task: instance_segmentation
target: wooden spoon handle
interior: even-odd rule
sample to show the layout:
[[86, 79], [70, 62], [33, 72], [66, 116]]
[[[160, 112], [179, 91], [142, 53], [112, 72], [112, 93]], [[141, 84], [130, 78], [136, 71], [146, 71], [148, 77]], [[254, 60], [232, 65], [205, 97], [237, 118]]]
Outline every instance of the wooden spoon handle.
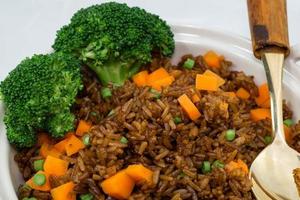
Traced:
[[285, 56], [288, 56], [290, 51], [288, 35], [287, 15], [286, 8], [286, 0], [248, 0], [248, 11], [252, 42], [253, 50], [255, 57], [260, 59], [263, 52], [267, 51], [276, 52], [280, 52], [285, 54]]

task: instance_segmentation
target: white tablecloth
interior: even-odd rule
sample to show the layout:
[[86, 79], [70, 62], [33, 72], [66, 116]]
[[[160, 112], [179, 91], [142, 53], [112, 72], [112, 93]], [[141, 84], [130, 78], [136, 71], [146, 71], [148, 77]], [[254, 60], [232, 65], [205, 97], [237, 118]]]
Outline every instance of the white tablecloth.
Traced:
[[[80, 8], [85, 7], [92, 4], [104, 2], [105, 1], [77, 0], [0, 0], [0, 80], [3, 80], [9, 71], [15, 67], [24, 57], [33, 55], [35, 53], [44, 53], [48, 51], [55, 37], [55, 33], [62, 25], [66, 24], [74, 12]], [[127, 0], [122, 2], [126, 2], [131, 6], [139, 6], [144, 8], [149, 11], [157, 14], [171, 23], [189, 24], [209, 28], [216, 28], [232, 32], [250, 38], [249, 32], [246, 0]], [[288, 9], [289, 31], [291, 46], [300, 42], [300, 0], [287, 0], [288, 4]]]

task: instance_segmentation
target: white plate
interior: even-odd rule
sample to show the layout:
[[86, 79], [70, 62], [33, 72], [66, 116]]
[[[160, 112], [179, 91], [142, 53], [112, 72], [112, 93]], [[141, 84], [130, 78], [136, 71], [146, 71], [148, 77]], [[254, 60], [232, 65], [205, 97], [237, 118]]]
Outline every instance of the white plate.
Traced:
[[[202, 54], [209, 50], [213, 50], [220, 54], [224, 55], [227, 59], [233, 61], [233, 70], [242, 70], [247, 74], [255, 76], [255, 82], [258, 84], [265, 82], [265, 74], [261, 63], [253, 57], [252, 53], [251, 44], [249, 40], [233, 34], [219, 30], [203, 29], [190, 26], [183, 26], [173, 25], [172, 27], [175, 35], [176, 45], [176, 49], [173, 58], [173, 62], [177, 63], [181, 56], [188, 53], [191, 53], [195, 55]], [[5, 134], [5, 128], [3, 121], [4, 108], [1, 102], [0, 109], [1, 122], [0, 125], [0, 162], [1, 160], [0, 173], [1, 180], [0, 189], [0, 199], [7, 200], [18, 200], [15, 192], [19, 185], [23, 181], [14, 162], [13, 157], [14, 152], [10, 147]], [[296, 112], [300, 107], [299, 103], [300, 99], [300, 93], [298, 92], [300, 87], [300, 67], [295, 64], [300, 58], [300, 48], [293, 48], [290, 56], [286, 62], [286, 68], [284, 71], [284, 97], [287, 101], [288, 105], [294, 110], [294, 119], [300, 119], [300, 112]]]

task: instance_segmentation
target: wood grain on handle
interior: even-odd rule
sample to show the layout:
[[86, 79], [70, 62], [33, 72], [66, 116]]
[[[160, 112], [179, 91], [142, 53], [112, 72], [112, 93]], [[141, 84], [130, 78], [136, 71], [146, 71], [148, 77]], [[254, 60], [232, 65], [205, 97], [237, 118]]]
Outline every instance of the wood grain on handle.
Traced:
[[287, 24], [286, 0], [248, 0], [248, 11], [251, 33], [253, 49], [254, 54], [257, 58], [261, 58], [261, 53], [264, 51], [276, 51], [283, 52], [286, 57], [289, 53], [288, 25]]

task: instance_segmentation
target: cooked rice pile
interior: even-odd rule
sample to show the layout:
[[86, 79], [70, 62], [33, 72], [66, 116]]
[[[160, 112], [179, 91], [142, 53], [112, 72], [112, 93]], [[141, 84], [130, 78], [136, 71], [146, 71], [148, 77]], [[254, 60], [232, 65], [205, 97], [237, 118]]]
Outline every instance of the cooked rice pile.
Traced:
[[[124, 86], [113, 90], [113, 97], [108, 101], [101, 99], [100, 91], [101, 86], [90, 71], [83, 69], [85, 88], [78, 98], [74, 111], [79, 119], [91, 121], [94, 125], [89, 133], [92, 139], [91, 145], [71, 157], [65, 157], [71, 164], [67, 174], [61, 177], [51, 177], [50, 181], [52, 186], [57, 186], [71, 180], [78, 184], [75, 189], [77, 194], [92, 193], [96, 199], [114, 199], [105, 195], [101, 189], [100, 182], [133, 163], [141, 163], [154, 171], [153, 186], [135, 187], [130, 199], [170, 199], [174, 200], [187, 199], [228, 199], [232, 200], [245, 199], [256, 199], [251, 191], [251, 182], [245, 172], [240, 169], [233, 170], [229, 173], [223, 168], [214, 168], [211, 173], [205, 174], [201, 173], [201, 166], [204, 161], [212, 162], [217, 159], [226, 164], [233, 160], [242, 159], [249, 167], [261, 150], [266, 147], [264, 136], [271, 135], [271, 120], [253, 122], [250, 118], [249, 110], [257, 107], [253, 98], [257, 95], [257, 88], [251, 76], [247, 76], [242, 72], [230, 71], [231, 62], [223, 61], [221, 69], [210, 69], [226, 80], [220, 91], [214, 92], [200, 91], [201, 100], [196, 104], [202, 115], [195, 123], [189, 119], [177, 102], [177, 98], [184, 93], [191, 97], [196, 74], [203, 73], [208, 67], [204, 64], [202, 56], [194, 57], [187, 54], [177, 66], [172, 66], [169, 60], [163, 59], [155, 59], [147, 68], [151, 70], [164, 66], [175, 78], [175, 82], [169, 87], [163, 90], [159, 100], [151, 93], [147, 87], [139, 88], [131, 81], [127, 81]], [[33, 161], [40, 158], [36, 155], [36, 148], [20, 151], [15, 158], [26, 181], [35, 173], [32, 166]], [[34, 191], [27, 187], [20, 187], [19, 192], [20, 199], [31, 195], [39, 199], [51, 199], [49, 193]], [[248, 101], [226, 95], [225, 91], [235, 91], [241, 87], [247, 89], [251, 95]], [[292, 129], [295, 139], [292, 143], [293, 147], [300, 151], [300, 124], [296, 124]], [[196, 64], [193, 70], [186, 70], [181, 67], [186, 58], [195, 58]], [[234, 141], [229, 142], [223, 138], [227, 129], [235, 129], [237, 135]], [[292, 118], [291, 111], [284, 105], [284, 119]], [[175, 116], [180, 116], [183, 121], [179, 124], [175, 124], [173, 120]], [[124, 144], [119, 141], [123, 135], [128, 139], [128, 143]], [[228, 110], [221, 105], [225, 102], [229, 104]]]

